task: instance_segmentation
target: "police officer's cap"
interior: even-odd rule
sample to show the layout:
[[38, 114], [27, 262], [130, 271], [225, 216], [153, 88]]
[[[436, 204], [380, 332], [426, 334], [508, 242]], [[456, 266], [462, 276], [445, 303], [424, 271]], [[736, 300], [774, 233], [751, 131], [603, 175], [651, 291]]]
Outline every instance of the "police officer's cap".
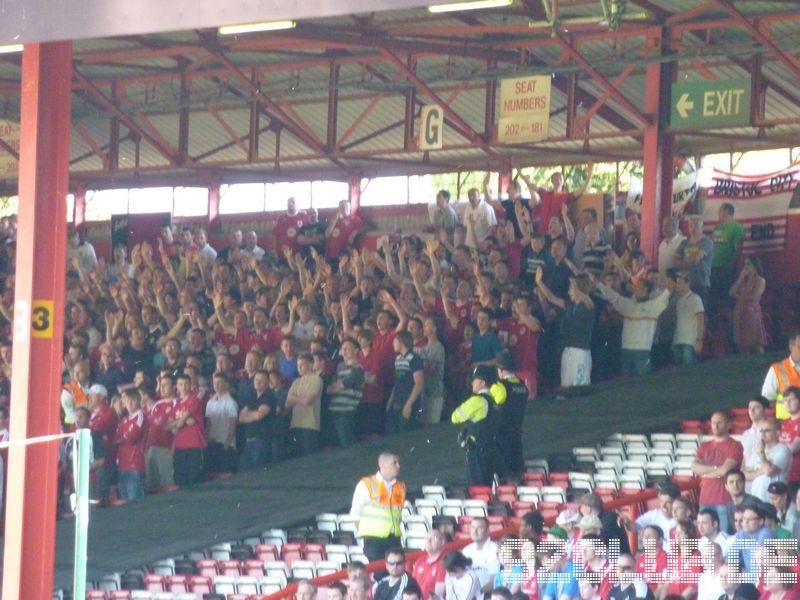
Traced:
[[480, 379], [484, 381], [489, 385], [496, 381], [497, 377], [497, 373], [496, 368], [488, 365], [479, 365], [474, 370], [472, 378], [475, 379]]
[[507, 350], [503, 350], [496, 355], [496, 359], [497, 367], [506, 371], [513, 371], [516, 369], [516, 365], [515, 360], [511, 352]]

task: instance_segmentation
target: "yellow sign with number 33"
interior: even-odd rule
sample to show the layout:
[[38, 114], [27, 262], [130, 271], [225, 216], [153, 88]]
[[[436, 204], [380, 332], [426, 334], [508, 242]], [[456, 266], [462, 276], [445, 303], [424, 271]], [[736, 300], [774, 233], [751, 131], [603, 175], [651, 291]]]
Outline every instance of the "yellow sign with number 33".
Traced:
[[54, 304], [52, 300], [34, 300], [31, 315], [32, 338], [53, 338], [53, 326]]

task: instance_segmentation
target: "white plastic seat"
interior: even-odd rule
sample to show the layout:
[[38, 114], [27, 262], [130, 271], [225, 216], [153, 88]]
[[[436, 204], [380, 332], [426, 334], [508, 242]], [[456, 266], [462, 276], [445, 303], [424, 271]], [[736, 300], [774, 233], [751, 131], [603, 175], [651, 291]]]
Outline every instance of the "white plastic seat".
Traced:
[[475, 517], [485, 517], [487, 514], [487, 504], [485, 500], [467, 499], [463, 501], [464, 515]]
[[268, 561], [270, 560], [264, 562], [265, 575], [281, 577], [286, 581], [290, 575], [290, 569], [284, 561]]
[[336, 562], [341, 566], [342, 566], [349, 562], [349, 554], [347, 545], [333, 544], [329, 544], [325, 546], [326, 554], [328, 560]]
[[337, 530], [339, 526], [338, 516], [334, 513], [323, 513], [316, 516], [317, 530], [333, 532]]
[[692, 448], [696, 450], [699, 444], [700, 438], [699, 434], [685, 433], [679, 433], [675, 435], [676, 439], [676, 443], [678, 448]]
[[623, 437], [626, 449], [629, 453], [631, 448], [640, 447], [646, 449], [650, 447], [649, 441], [646, 435], [642, 434], [625, 434]]
[[564, 489], [560, 487], [556, 486], [543, 486], [542, 489], [542, 501], [549, 502], [553, 502], [566, 503], [566, 495]]
[[611, 446], [620, 448], [624, 448], [625, 440], [624, 434], [620, 433], [613, 433], [606, 438], [604, 446]]
[[287, 535], [285, 530], [281, 529], [270, 529], [262, 532], [261, 537], [263, 543], [275, 545], [279, 553], [281, 552], [282, 546], [287, 541]]
[[320, 561], [316, 563], [316, 576], [319, 577], [326, 575], [335, 573], [341, 570], [343, 565], [341, 565], [335, 561], [328, 559], [330, 560], [326, 560]]
[[600, 460], [600, 456], [596, 448], [592, 447], [574, 447], [572, 450], [574, 457], [578, 460], [589, 460], [593, 462]]
[[644, 475], [634, 474], [627, 474], [623, 473], [619, 478], [620, 487], [627, 488], [644, 489], [645, 485]]
[[676, 445], [675, 435], [670, 433], [654, 433], [650, 435], [650, 439], [652, 448], [656, 448], [667, 447], [674, 449]]
[[614, 472], [605, 472], [596, 473], [594, 477], [594, 483], [595, 487], [601, 487], [619, 489], [619, 481], [618, 476]]
[[407, 534], [417, 534], [426, 535], [430, 528], [430, 523], [427, 517], [423, 515], [409, 515], [404, 517], [402, 523]]
[[230, 560], [231, 543], [222, 543], [214, 545], [210, 549], [210, 558], [217, 560]]
[[258, 578], [250, 576], [241, 576], [236, 579], [236, 593], [241, 594], [255, 595], [259, 593], [259, 587]]
[[121, 589], [121, 576], [118, 572], [110, 575], [106, 575], [99, 580], [98, 579], [96, 589], [100, 590], [109, 591], [116, 591]]
[[312, 561], [304, 560], [296, 560], [292, 562], [291, 572], [294, 579], [313, 579], [316, 575], [316, 569], [314, 564]]
[[531, 472], [541, 472], [545, 474], [545, 475], [549, 475], [549, 462], [545, 459], [525, 459], [525, 470]]
[[427, 536], [414, 533], [410, 534], [406, 534], [404, 541], [404, 545], [407, 549], [412, 550], [420, 550], [424, 549], [425, 541]]
[[444, 486], [436, 485], [422, 485], [422, 491], [423, 495], [426, 499], [437, 500], [440, 502], [445, 500], [447, 498], [446, 493]]
[[463, 501], [459, 499], [447, 499], [444, 500], [440, 509], [440, 514], [448, 516], [458, 517], [464, 514], [463, 509]]
[[259, 594], [264, 595], [270, 595], [278, 592], [287, 586], [285, 580], [272, 576], [265, 576], [258, 579], [259, 587]]
[[590, 492], [595, 485], [593, 477], [591, 474], [579, 472], [570, 472], [568, 473], [570, 487], [576, 489], [584, 490]]
[[153, 563], [151, 569], [153, 574], [158, 575], [166, 576], [170, 576], [175, 574], [175, 559], [163, 559]]
[[358, 519], [348, 514], [339, 514], [338, 517], [338, 529], [342, 531], [350, 531], [356, 534], [356, 523]]
[[219, 575], [214, 578], [214, 589], [216, 594], [232, 594], [236, 593], [236, 577], [232, 576], [225, 576]]
[[520, 501], [533, 502], [537, 504], [541, 501], [541, 488], [534, 486], [517, 486], [517, 496]]
[[426, 517], [430, 520], [433, 517], [439, 515], [439, 501], [424, 498], [415, 500], [415, 505], [416, 513]]

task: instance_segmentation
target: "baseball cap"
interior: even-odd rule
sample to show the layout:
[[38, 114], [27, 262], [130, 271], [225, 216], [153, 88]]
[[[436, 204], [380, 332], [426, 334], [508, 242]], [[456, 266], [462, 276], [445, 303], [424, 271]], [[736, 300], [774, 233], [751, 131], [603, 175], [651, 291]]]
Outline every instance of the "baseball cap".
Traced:
[[782, 481], [777, 481], [770, 483], [766, 491], [771, 494], [784, 495], [788, 493], [788, 487], [786, 483]]
[[106, 387], [101, 384], [93, 384], [88, 390], [88, 394], [98, 394], [108, 398], [108, 392]]
[[593, 529], [602, 529], [602, 523], [598, 517], [594, 515], [587, 515], [582, 517], [578, 523], [578, 528], [582, 531]]

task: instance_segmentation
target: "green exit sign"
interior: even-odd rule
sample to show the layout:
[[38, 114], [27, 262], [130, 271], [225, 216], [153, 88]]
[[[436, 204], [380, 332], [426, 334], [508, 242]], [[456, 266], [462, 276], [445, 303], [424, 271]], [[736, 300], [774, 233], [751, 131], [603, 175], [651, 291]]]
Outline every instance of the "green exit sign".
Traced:
[[749, 125], [751, 104], [750, 79], [694, 81], [673, 84], [671, 92], [671, 108], [670, 125], [676, 129], [709, 128]]

